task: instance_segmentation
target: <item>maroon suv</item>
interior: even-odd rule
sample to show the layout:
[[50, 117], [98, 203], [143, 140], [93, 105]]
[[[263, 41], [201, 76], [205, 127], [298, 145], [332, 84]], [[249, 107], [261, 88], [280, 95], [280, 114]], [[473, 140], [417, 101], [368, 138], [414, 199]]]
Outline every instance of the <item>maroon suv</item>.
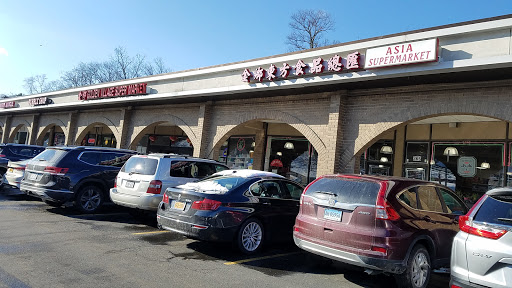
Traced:
[[446, 187], [435, 183], [406, 178], [364, 175], [326, 175], [318, 178], [305, 188], [300, 201], [300, 209], [294, 228], [294, 240], [297, 246], [312, 253], [332, 259], [366, 268], [368, 273], [379, 272], [393, 273], [396, 277], [399, 287], [427, 287], [431, 270], [440, 267], [449, 267], [452, 239], [459, 230], [458, 217], [467, 213], [468, 209], [462, 200]]

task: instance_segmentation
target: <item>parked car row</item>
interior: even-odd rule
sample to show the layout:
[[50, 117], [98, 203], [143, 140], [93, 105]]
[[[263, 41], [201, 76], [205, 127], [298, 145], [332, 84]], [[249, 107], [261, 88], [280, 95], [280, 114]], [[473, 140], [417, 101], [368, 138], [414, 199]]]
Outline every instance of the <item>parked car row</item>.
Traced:
[[96, 212], [107, 201], [133, 209], [155, 212], [158, 227], [201, 240], [231, 243], [245, 254], [257, 254], [268, 242], [293, 240], [298, 247], [326, 261], [334, 260], [365, 268], [369, 274], [386, 273], [393, 274], [399, 287], [427, 287], [433, 269], [451, 266], [451, 287], [512, 287], [512, 188], [499, 188], [487, 192], [470, 210], [456, 194], [445, 186], [431, 182], [397, 177], [362, 175], [323, 175], [304, 187], [275, 173], [253, 170], [229, 170], [225, 165], [212, 160], [172, 154], [137, 155], [136, 151], [86, 146], [73, 147], [49, 147], [31, 160], [14, 164], [7, 172], [20, 183], [20, 190], [38, 197], [50, 205], [58, 206], [71, 202], [79, 210], [86, 213]]

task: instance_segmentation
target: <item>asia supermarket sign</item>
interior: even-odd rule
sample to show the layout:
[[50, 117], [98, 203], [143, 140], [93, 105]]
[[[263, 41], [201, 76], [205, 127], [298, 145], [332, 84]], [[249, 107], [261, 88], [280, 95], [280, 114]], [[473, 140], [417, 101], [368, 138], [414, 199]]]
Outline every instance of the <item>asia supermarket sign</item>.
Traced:
[[438, 39], [431, 39], [428, 40], [404, 43], [391, 45], [375, 48], [368, 49], [366, 52], [365, 67], [369, 69], [375, 68], [421, 63], [438, 61]]

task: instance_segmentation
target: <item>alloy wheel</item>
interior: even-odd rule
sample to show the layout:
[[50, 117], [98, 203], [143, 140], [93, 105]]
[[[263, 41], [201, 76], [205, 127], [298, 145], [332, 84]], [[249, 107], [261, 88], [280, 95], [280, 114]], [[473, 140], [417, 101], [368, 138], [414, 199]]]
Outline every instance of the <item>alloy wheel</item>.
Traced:
[[99, 206], [101, 202], [101, 197], [98, 190], [93, 189], [90, 188], [83, 192], [82, 194], [79, 201], [82, 208], [87, 211], [92, 211], [96, 210]]
[[428, 279], [429, 269], [430, 269], [427, 257], [424, 253], [418, 252], [415, 256], [412, 265], [411, 276], [413, 284], [414, 282], [415, 287], [422, 287], [427, 279]]
[[262, 238], [262, 230], [259, 224], [255, 222], [251, 222], [245, 226], [242, 233], [242, 244], [245, 250], [249, 251], [250, 252], [254, 251], [260, 246]]

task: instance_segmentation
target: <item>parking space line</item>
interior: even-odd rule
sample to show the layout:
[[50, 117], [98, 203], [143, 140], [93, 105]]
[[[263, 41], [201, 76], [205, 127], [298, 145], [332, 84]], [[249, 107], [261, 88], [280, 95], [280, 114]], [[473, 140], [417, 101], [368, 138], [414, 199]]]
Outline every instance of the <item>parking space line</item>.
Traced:
[[165, 233], [172, 232], [167, 230], [163, 230], [161, 231], [157, 231], [145, 232], [131, 233], [134, 235], [139, 235], [150, 234]]
[[302, 252], [293, 252], [289, 253], [285, 253], [267, 256], [252, 258], [229, 262], [223, 263], [226, 265], [242, 264], [243, 263], [250, 262], [254, 261], [267, 259], [274, 258], [291, 255], [300, 253]]

